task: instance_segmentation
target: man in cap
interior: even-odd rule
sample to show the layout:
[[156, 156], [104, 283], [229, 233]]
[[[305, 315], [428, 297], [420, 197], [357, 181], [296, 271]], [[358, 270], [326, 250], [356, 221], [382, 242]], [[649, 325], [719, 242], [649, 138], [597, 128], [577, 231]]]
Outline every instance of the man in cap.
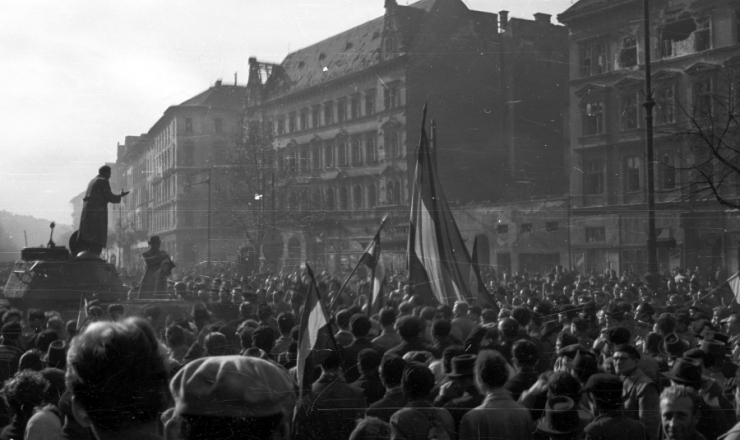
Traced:
[[441, 393], [451, 388], [463, 391], [462, 396], [448, 399], [443, 395], [438, 396], [435, 402], [435, 406], [439, 406], [443, 402], [443, 407], [449, 411], [452, 416], [455, 426], [455, 430], [458, 431], [460, 423], [465, 414], [483, 403], [484, 397], [476, 386], [474, 376], [474, 369], [477, 356], [470, 354], [465, 354], [453, 358], [451, 362], [452, 370], [448, 375], [450, 383], [455, 386], [442, 387]]
[[590, 440], [625, 440], [646, 439], [645, 428], [636, 420], [626, 417], [622, 409], [622, 399], [623, 385], [621, 379], [617, 376], [609, 374], [596, 374], [591, 376], [582, 390], [588, 393], [588, 399], [591, 410], [595, 417], [593, 421], [585, 427], [585, 439]]
[[369, 348], [376, 349], [380, 354], [384, 353], [382, 349], [371, 342], [367, 336], [372, 327], [370, 319], [364, 314], [360, 313], [353, 315], [350, 319], [350, 330], [354, 339], [352, 343], [345, 347], [345, 356], [344, 361], [345, 369], [345, 378], [348, 383], [352, 383], [358, 379], [360, 375], [359, 370], [357, 366], [359, 353], [364, 349]]
[[295, 401], [293, 382], [285, 371], [272, 363], [254, 357], [232, 356], [222, 356], [197, 359], [184, 366], [171, 381], [170, 387], [175, 403], [173, 417], [165, 424], [165, 438], [182, 438], [186, 440], [201, 440], [231, 438], [272, 439], [288, 440], [290, 436], [290, 419]]
[[517, 401], [523, 392], [527, 390], [536, 383], [539, 375], [536, 368], [538, 361], [538, 354], [536, 346], [531, 342], [527, 340], [520, 340], [515, 342], [512, 348], [512, 362], [517, 371], [506, 383], [504, 388], [511, 392], [513, 399]]
[[547, 399], [545, 407], [545, 415], [537, 425], [536, 432], [553, 440], [582, 440], [584, 428], [589, 424], [591, 417], [586, 411], [579, 410], [576, 403], [572, 398], [565, 396], [552, 396]]
[[508, 377], [507, 362], [501, 354], [495, 351], [486, 350], [479, 353], [475, 367], [475, 379], [477, 384], [486, 397], [483, 404], [465, 414], [460, 423], [459, 440], [472, 440], [497, 438], [511, 440], [533, 440], [534, 428], [530, 412], [523, 406], [512, 399], [511, 395], [504, 387]]
[[384, 397], [385, 393], [385, 388], [379, 376], [379, 367], [381, 363], [382, 356], [375, 348], [365, 348], [359, 352], [357, 365], [360, 373], [359, 378], [351, 385], [362, 390], [368, 404], [371, 405]]
[[107, 245], [108, 229], [108, 203], [118, 204], [124, 196], [130, 194], [122, 190], [120, 194], [113, 194], [109, 182], [112, 172], [110, 167], [106, 165], [99, 168], [99, 174], [89, 182], [84, 198], [77, 237], [77, 245], [81, 250], [86, 251], [99, 255]]
[[411, 351], [429, 351], [434, 357], [439, 358], [442, 354], [434, 347], [426, 343], [422, 338], [423, 327], [419, 319], [414, 316], [403, 316], [398, 321], [397, 328], [402, 341], [399, 345], [387, 351], [385, 355], [394, 355], [402, 357], [407, 353]]
[[616, 374], [620, 376], [624, 384], [623, 393], [624, 410], [627, 416], [640, 421], [645, 427], [649, 439], [653, 440], [657, 438], [660, 421], [658, 416], [659, 398], [658, 387], [639, 367], [640, 353], [634, 346], [627, 344], [614, 347], [613, 361]]

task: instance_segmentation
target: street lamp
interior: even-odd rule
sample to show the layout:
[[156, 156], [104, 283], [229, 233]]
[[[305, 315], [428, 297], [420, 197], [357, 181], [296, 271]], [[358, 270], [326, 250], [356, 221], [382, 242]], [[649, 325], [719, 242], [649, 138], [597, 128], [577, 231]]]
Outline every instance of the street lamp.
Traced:
[[656, 222], [655, 215], [654, 167], [653, 136], [653, 109], [655, 105], [651, 83], [650, 28], [649, 0], [643, 0], [644, 24], [645, 82], [645, 101], [643, 105], [645, 110], [647, 177], [647, 209], [648, 221], [647, 242], [648, 264], [646, 278], [647, 283], [650, 287], [654, 288], [658, 282], [657, 240], [655, 233]]

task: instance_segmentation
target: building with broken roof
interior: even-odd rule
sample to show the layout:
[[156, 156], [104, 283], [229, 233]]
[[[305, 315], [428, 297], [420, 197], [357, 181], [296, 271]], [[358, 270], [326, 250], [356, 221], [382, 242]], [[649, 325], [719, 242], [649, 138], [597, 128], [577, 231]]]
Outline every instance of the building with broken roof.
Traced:
[[[219, 176], [219, 167], [228, 166], [228, 149], [240, 128], [245, 96], [245, 86], [227, 85], [218, 80], [212, 87], [178, 105], [170, 106], [145, 134], [138, 136], [127, 136], [125, 142], [119, 145], [114, 179], [132, 193], [122, 199], [121, 210], [124, 217], [120, 225], [118, 213], [109, 216], [111, 223], [108, 232], [115, 232], [122, 225], [134, 242], [122, 248], [122, 263], [127, 266], [141, 265], [141, 252], [147, 248], [146, 238], [157, 234], [162, 240], [162, 249], [168, 252], [179, 266], [184, 267], [204, 262], [208, 259], [209, 239], [209, 169], [215, 170], [210, 177], [217, 183]], [[242, 241], [235, 232], [217, 222], [212, 222], [210, 234], [211, 259], [217, 262], [232, 259]]]
[[306, 212], [302, 227], [284, 231], [285, 253], [293, 261], [310, 261], [320, 268], [346, 265], [371, 239], [383, 214], [390, 215], [383, 238], [383, 251], [389, 267], [403, 270], [416, 147], [419, 137], [423, 106], [429, 104], [428, 118], [436, 120], [434, 139], [438, 170], [447, 197], [456, 207], [481, 202], [527, 199], [566, 192], [564, 106], [567, 101], [567, 33], [564, 27], [552, 24], [548, 14], [536, 14], [534, 20], [510, 18], [505, 10], [498, 14], [471, 10], [460, 0], [423, 0], [404, 6], [385, 0], [385, 15], [290, 54], [278, 65], [250, 58], [246, 119], [269, 121], [274, 128], [276, 155], [274, 166], [279, 185], [290, 179], [296, 194], [293, 209]]
[[[646, 269], [646, 242], [647, 238], [644, 86], [645, 76], [643, 0], [581, 0], [557, 17], [570, 28], [570, 190], [573, 209], [572, 245], [574, 264], [580, 271], [632, 270], [643, 274]], [[722, 98], [736, 94], [740, 51], [740, 4], [733, 1], [686, 0], [650, 0], [650, 48], [653, 91], [656, 104], [653, 110], [655, 129], [655, 191], [657, 214], [658, 257], [661, 271], [676, 267], [698, 267], [707, 274], [723, 266], [728, 269], [737, 267], [736, 252], [738, 234], [730, 226], [727, 216], [713, 199], [708, 201], [693, 197], [693, 181], [686, 169], [701, 161], [691, 143], [677, 137], [692, 123], [704, 124], [711, 118], [696, 118], [696, 110], [718, 111]], [[710, 173], [723, 180], [728, 175], [717, 171], [709, 160]], [[737, 185], [727, 185], [730, 192], [737, 192]], [[729, 180], [738, 180], [738, 176], [729, 176]]]

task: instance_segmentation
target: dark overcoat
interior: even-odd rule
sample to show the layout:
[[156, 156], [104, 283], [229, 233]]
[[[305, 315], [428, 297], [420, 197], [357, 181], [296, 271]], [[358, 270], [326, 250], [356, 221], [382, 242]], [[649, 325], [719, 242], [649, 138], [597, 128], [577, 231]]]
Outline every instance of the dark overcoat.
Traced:
[[83, 206], [80, 221], [78, 240], [97, 245], [105, 248], [107, 244], [108, 210], [107, 203], [120, 203], [121, 199], [120, 195], [113, 194], [108, 179], [99, 175], [90, 181], [83, 202]]

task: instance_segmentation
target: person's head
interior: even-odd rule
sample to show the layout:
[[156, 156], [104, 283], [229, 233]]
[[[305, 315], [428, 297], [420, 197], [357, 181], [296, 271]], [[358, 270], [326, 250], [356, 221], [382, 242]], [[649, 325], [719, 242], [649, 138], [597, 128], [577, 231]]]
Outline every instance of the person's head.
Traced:
[[390, 355], [382, 358], [380, 366], [380, 379], [386, 388], [393, 388], [401, 385], [404, 369], [407, 364], [401, 357]]
[[469, 311], [469, 306], [466, 302], [457, 301], [454, 306], [453, 311], [453, 312], [455, 316], [467, 316], [467, 315]]
[[49, 384], [44, 397], [44, 403], [50, 404], [58, 406], [59, 400], [66, 390], [65, 383], [65, 374], [63, 370], [56, 368], [45, 368], [39, 372], [43, 378], [47, 380]]
[[504, 318], [499, 321], [498, 328], [499, 332], [503, 339], [510, 341], [516, 339], [518, 335], [519, 327], [519, 323], [515, 319], [511, 318]]
[[41, 354], [38, 349], [32, 349], [25, 352], [21, 357], [19, 361], [18, 371], [28, 370], [37, 371], [41, 371], [44, 367], [43, 363], [41, 359]]
[[403, 392], [409, 402], [421, 400], [427, 400], [430, 393], [435, 385], [435, 378], [433, 373], [426, 365], [416, 362], [411, 362], [404, 368], [402, 380], [402, 386]]
[[449, 305], [442, 304], [438, 306], [437, 306], [436, 310], [435, 319], [451, 319], [453, 318], [453, 314], [452, 310]]
[[66, 332], [68, 336], [69, 340], [70, 339], [77, 335], [77, 320], [72, 319], [74, 320], [68, 320], [66, 323]]
[[350, 330], [352, 334], [355, 338], [363, 338], [367, 336], [369, 332], [372, 327], [370, 319], [364, 314], [359, 313], [352, 316], [350, 320]]
[[98, 171], [98, 175], [107, 179], [109, 179], [110, 178], [112, 173], [111, 168], [110, 166], [105, 165], [100, 167]]
[[[202, 440], [232, 438], [248, 438], [254, 440], [288, 440], [290, 433], [290, 416], [295, 400], [292, 380], [282, 368], [268, 361], [254, 357], [234, 356], [223, 356], [197, 359], [185, 365], [172, 379], [170, 387], [175, 402], [174, 416], [181, 418], [180, 438], [187, 440]], [[166, 438], [175, 438], [170, 434], [176, 424], [169, 423], [165, 426]]]
[[250, 302], [244, 301], [239, 305], [239, 309], [240, 317], [244, 319], [249, 319], [253, 318], [253, 308]]
[[270, 353], [274, 347], [275, 343], [275, 336], [274, 332], [270, 327], [266, 326], [261, 326], [253, 331], [252, 336], [252, 346], [261, 349], [267, 353]]
[[512, 347], [512, 359], [515, 365], [519, 367], [534, 367], [538, 361], [538, 350], [534, 343], [528, 340], [522, 339], [514, 343]]
[[530, 310], [525, 307], [517, 307], [512, 310], [511, 317], [512, 319], [516, 320], [520, 328], [526, 327], [529, 323], [532, 317]]
[[149, 246], [153, 249], [157, 250], [160, 248], [161, 244], [161, 240], [159, 236], [152, 236], [148, 241]]
[[615, 346], [614, 350], [613, 359], [615, 372], [620, 375], [629, 375], [634, 371], [641, 357], [639, 351], [634, 346], [627, 344]]
[[693, 388], [681, 385], [673, 385], [663, 390], [660, 397], [660, 409], [663, 433], [666, 440], [691, 440], [696, 432], [696, 428], [700, 415], [700, 411], [701, 399], [698, 394]]
[[622, 404], [623, 384], [620, 378], [615, 375], [602, 373], [592, 375], [582, 390], [588, 392], [589, 400], [592, 410], [596, 414], [621, 410]]
[[560, 331], [562, 332], [558, 333], [555, 345], [556, 351], [560, 351], [562, 348], [567, 347], [571, 345], [578, 344], [578, 338], [570, 333], [565, 331]]
[[508, 379], [508, 372], [506, 359], [498, 352], [493, 350], [482, 350], [478, 355], [475, 366], [475, 380], [478, 387], [482, 392], [487, 392], [502, 388]]
[[278, 317], [277, 321], [279, 330], [282, 336], [286, 336], [290, 335], [291, 331], [296, 324], [295, 318], [293, 314], [289, 312], [282, 312]]
[[435, 340], [440, 340], [449, 336], [451, 329], [451, 321], [442, 319], [444, 320], [435, 320], [432, 325], [432, 335]]
[[124, 306], [121, 304], [113, 304], [109, 305], [107, 310], [109, 315], [112, 320], [116, 321], [122, 319], [124, 314]]
[[173, 324], [166, 328], [165, 337], [166, 343], [169, 348], [174, 349], [184, 345], [185, 339], [185, 334], [183, 328], [175, 324]]
[[35, 408], [41, 405], [44, 399], [49, 383], [38, 371], [30, 370], [19, 370], [16, 374], [5, 382], [0, 393], [5, 400], [11, 412], [16, 416], [27, 421], [31, 416]]
[[581, 383], [576, 377], [569, 372], [565, 371], [558, 371], [549, 376], [547, 387], [548, 393], [548, 397], [563, 396], [569, 397], [577, 403], [581, 400]]
[[392, 308], [388, 307], [384, 307], [379, 314], [379, 322], [383, 328], [392, 328], [396, 321], [397, 317], [397, 312]]
[[335, 316], [336, 321], [338, 326], [341, 330], [349, 330], [350, 321], [352, 314], [349, 309], [344, 309], [337, 312]]
[[43, 311], [35, 308], [31, 308], [27, 310], [28, 322], [30, 328], [37, 332], [45, 327], [46, 317]]
[[240, 346], [242, 350], [246, 350], [252, 347], [252, 336], [254, 328], [246, 326], [240, 330], [239, 334]]
[[372, 417], [366, 417], [357, 421], [357, 425], [349, 437], [349, 440], [390, 440], [391, 436], [391, 429], [390, 424], [380, 419]]
[[411, 316], [402, 316], [398, 321], [397, 326], [400, 337], [405, 340], [408, 341], [419, 337], [422, 330], [422, 326], [420, 321], [417, 317]]
[[381, 363], [381, 355], [376, 349], [372, 348], [365, 348], [359, 352], [358, 357], [358, 366], [361, 373], [366, 376], [378, 376], [378, 369]]
[[66, 378], [67, 388], [73, 395], [73, 412], [78, 422], [85, 427], [91, 427], [99, 438], [150, 424], [156, 424], [158, 414], [165, 409], [167, 399], [167, 373], [154, 330], [148, 322], [139, 318], [128, 318], [118, 322], [109, 321], [90, 323], [72, 342], [68, 353]]
[[9, 321], [4, 324], [1, 331], [4, 341], [13, 343], [17, 343], [22, 333], [22, 329], [21, 325], [19, 321]]
[[51, 329], [44, 329], [37, 335], [36, 340], [36, 346], [40, 352], [45, 353], [48, 349], [49, 345], [53, 342], [59, 339], [57, 332]]
[[227, 339], [225, 335], [219, 332], [212, 332], [207, 335], [205, 339], [204, 344], [209, 356], [222, 356], [228, 354], [228, 344]]

